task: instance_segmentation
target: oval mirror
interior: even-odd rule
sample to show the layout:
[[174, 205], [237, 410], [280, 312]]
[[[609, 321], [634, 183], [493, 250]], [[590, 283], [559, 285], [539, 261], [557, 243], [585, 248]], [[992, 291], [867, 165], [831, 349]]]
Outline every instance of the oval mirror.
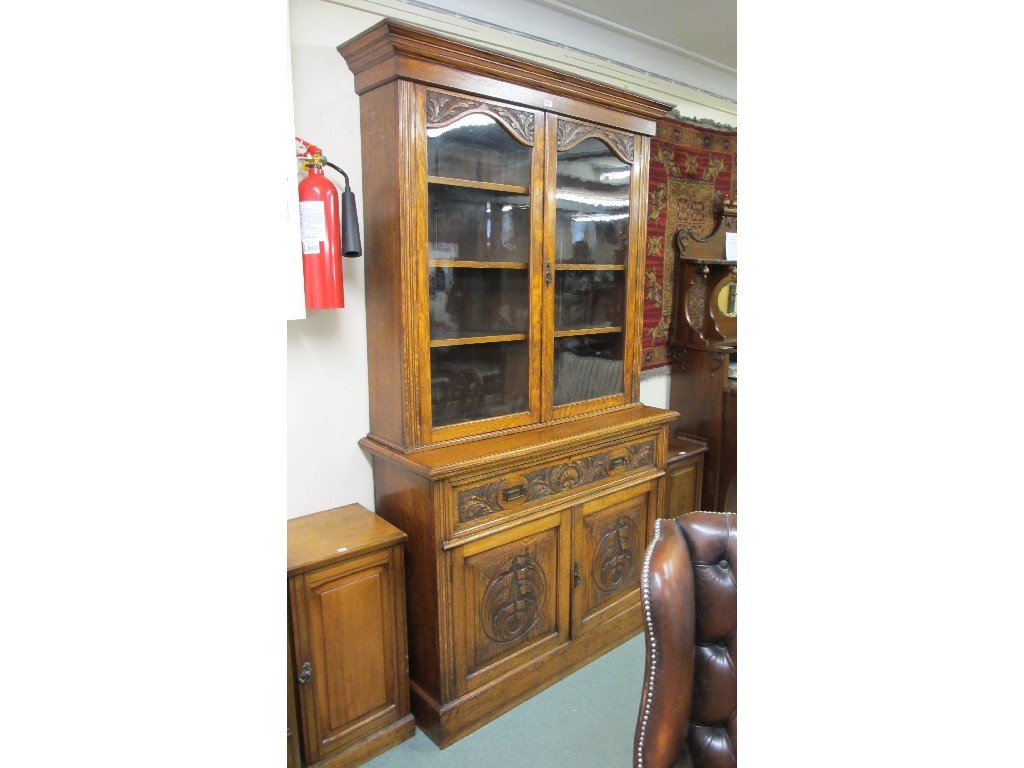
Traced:
[[736, 317], [736, 295], [737, 283], [734, 277], [723, 284], [719, 284], [715, 300], [717, 304], [719, 313], [727, 317], [733, 318]]
[[730, 273], [717, 282], [710, 294], [710, 314], [717, 332], [725, 340], [735, 339], [736, 335], [737, 321], [736, 293], [737, 285], [737, 278], [735, 273]]

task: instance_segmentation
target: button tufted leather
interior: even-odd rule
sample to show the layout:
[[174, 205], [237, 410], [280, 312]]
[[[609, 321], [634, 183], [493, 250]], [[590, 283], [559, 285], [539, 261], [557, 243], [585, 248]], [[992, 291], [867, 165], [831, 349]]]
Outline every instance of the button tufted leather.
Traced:
[[736, 767], [737, 655], [736, 581], [737, 577], [737, 530], [735, 514], [697, 512], [657, 521], [654, 539], [648, 549], [642, 577], [647, 658], [644, 685], [634, 744], [634, 768], [732, 768]]

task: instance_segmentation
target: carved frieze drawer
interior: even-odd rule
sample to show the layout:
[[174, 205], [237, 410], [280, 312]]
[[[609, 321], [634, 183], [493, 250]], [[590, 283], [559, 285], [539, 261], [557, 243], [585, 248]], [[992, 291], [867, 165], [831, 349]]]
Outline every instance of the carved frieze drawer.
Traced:
[[603, 486], [657, 467], [656, 452], [657, 434], [650, 434], [618, 445], [606, 446], [505, 472], [499, 476], [485, 479], [478, 478], [453, 487], [453, 524], [450, 529], [454, 533], [486, 524], [499, 522], [510, 515], [524, 512], [548, 502], [575, 494], [597, 491]]

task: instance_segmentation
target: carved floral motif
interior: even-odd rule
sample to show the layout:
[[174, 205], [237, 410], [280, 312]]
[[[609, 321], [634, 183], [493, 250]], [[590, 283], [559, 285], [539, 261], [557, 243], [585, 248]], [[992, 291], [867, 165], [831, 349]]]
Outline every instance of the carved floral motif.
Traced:
[[595, 126], [585, 125], [565, 120], [559, 118], [556, 134], [556, 144], [558, 150], [566, 150], [586, 139], [592, 137], [603, 139], [612, 149], [619, 158], [628, 163], [632, 163], [634, 158], [635, 141], [633, 135], [623, 134]]
[[[520, 503], [534, 501], [588, 485], [610, 477], [612, 469], [631, 471], [654, 464], [654, 440], [626, 447], [625, 464], [611, 468], [612, 451], [607, 451], [526, 473], [526, 492]], [[457, 497], [458, 517], [460, 522], [465, 523], [500, 512], [505, 509], [502, 493], [505, 480], [498, 480], [459, 492]]]
[[705, 302], [706, 278], [700, 274], [696, 274], [692, 279], [687, 296], [687, 305], [686, 309], [687, 319], [692, 328], [699, 334], [703, 335], [703, 325]]
[[535, 113], [516, 110], [503, 106], [442, 93], [427, 91], [426, 114], [428, 127], [434, 127], [449, 124], [468, 113], [475, 112], [489, 115], [501, 123], [522, 143], [532, 146], [535, 142]]
[[496, 511], [501, 509], [499, 494], [503, 483], [502, 479], [483, 486], [458, 493], [458, 500], [459, 518], [461, 522], [466, 522], [492, 514]]

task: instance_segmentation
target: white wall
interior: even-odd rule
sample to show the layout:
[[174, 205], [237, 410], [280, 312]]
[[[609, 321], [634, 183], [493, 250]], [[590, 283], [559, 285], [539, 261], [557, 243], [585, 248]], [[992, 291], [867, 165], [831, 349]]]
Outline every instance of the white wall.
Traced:
[[[345, 306], [342, 310], [309, 310], [307, 319], [288, 320], [288, 518], [354, 502], [374, 510], [371, 464], [357, 443], [369, 430], [363, 263], [372, 253], [359, 258], [343, 258]], [[363, 215], [362, 177], [358, 98], [354, 90], [352, 74], [335, 47], [382, 18], [317, 0], [291, 0], [292, 77], [296, 135], [320, 147], [328, 159], [346, 171], [356, 197], [359, 214]], [[344, 181], [327, 168], [326, 172], [339, 187]]]
[[[356, 443], [368, 432], [368, 391], [362, 274], [364, 259], [374, 256], [368, 253], [358, 259], [344, 259], [345, 309], [309, 311], [308, 318], [288, 321], [288, 518], [354, 502], [374, 510], [371, 462]], [[362, 218], [362, 202], [358, 97], [354, 92], [352, 75], [336, 47], [385, 17], [322, 0], [291, 0], [292, 77], [296, 135], [323, 148], [326, 157], [349, 173]], [[668, 377], [647, 374], [641, 382], [640, 399], [651, 406], [668, 406]], [[513, 28], [516, 19], [508, 18], [504, 24]], [[394, 8], [381, 8], [393, 16]], [[360, 0], [362, 8], [374, 5]]]

